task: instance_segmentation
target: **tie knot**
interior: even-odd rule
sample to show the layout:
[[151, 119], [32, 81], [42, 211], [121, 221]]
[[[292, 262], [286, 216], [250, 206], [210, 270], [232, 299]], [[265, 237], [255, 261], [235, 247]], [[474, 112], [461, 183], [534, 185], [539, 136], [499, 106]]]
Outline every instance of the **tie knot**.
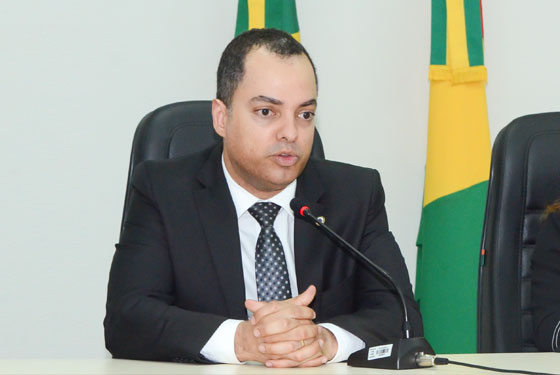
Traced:
[[268, 227], [272, 227], [275, 219], [279, 211], [280, 207], [274, 203], [270, 202], [258, 202], [251, 206], [248, 210], [250, 214], [254, 217], [262, 228]]

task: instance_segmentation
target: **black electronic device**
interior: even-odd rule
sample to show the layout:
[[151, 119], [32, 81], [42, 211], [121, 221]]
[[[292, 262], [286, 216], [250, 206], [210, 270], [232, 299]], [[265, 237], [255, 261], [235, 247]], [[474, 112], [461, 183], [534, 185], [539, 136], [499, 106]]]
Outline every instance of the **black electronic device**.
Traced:
[[362, 264], [391, 283], [399, 296], [402, 305], [404, 317], [403, 326], [403, 338], [381, 345], [362, 349], [350, 355], [347, 363], [351, 366], [358, 367], [389, 369], [408, 369], [433, 366], [433, 360], [425, 360], [435, 357], [435, 351], [424, 337], [410, 337], [411, 329], [406, 304], [402, 292], [389, 274], [356, 249], [325, 224], [325, 218], [321, 216], [316, 217], [307, 206], [299, 198], [295, 198], [289, 203], [296, 217], [305, 218], [314, 224], [340, 247], [348, 251], [358, 258]]

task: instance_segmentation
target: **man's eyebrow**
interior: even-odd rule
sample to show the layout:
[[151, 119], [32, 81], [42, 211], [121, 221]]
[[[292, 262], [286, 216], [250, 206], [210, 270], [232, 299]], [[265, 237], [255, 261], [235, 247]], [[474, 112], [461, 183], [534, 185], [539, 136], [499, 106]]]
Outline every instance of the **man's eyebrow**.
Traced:
[[301, 104], [300, 103], [300, 107], [304, 107], [314, 105], [316, 106], [317, 104], [317, 100], [315, 99], [311, 99], [307, 101]]
[[[254, 97], [250, 100], [251, 102], [262, 101], [276, 105], [280, 105], [284, 104], [282, 101], [274, 98], [262, 95], [261, 95]], [[299, 107], [305, 107], [313, 105], [317, 106], [317, 100], [315, 99], [311, 99], [309, 100], [304, 102], [299, 105]]]
[[258, 101], [262, 101], [277, 105], [279, 105], [283, 104], [283, 102], [277, 99], [269, 97], [263, 95], [259, 95], [259, 96], [254, 97], [249, 101], [253, 102]]

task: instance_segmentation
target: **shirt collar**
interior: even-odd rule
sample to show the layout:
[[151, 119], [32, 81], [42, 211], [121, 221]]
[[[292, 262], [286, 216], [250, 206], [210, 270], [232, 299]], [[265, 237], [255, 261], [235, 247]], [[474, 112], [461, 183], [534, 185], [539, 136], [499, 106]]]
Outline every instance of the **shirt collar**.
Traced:
[[293, 212], [290, 207], [290, 202], [295, 196], [297, 183], [297, 179], [293, 181], [281, 191], [274, 196], [266, 200], [261, 199], [251, 194], [237, 183], [231, 176], [225, 165], [223, 154], [222, 155], [221, 162], [226, 181], [235, 206], [238, 220], [253, 204], [260, 202], [272, 202], [278, 205], [286, 211], [289, 215], [293, 216]]

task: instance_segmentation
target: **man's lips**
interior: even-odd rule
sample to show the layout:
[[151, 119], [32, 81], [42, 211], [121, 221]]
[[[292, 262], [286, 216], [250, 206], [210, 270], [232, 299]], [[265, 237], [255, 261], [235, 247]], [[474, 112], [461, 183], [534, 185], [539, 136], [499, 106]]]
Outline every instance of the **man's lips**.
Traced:
[[279, 165], [285, 167], [289, 167], [295, 165], [299, 158], [295, 153], [291, 152], [279, 152], [281, 153], [277, 153], [272, 156], [273, 160]]

